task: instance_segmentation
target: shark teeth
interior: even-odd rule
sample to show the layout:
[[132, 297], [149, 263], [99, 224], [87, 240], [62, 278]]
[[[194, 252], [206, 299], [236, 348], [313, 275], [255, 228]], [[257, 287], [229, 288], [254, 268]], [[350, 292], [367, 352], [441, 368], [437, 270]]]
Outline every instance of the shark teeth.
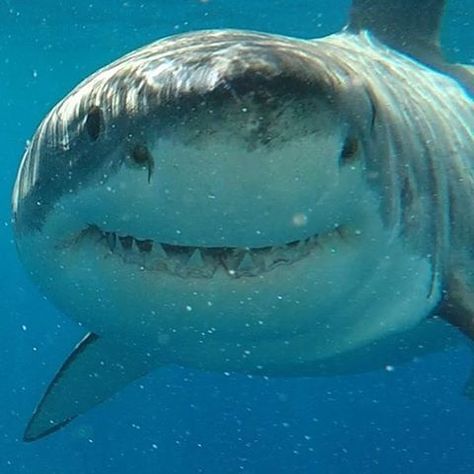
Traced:
[[76, 241], [91, 237], [94, 244], [104, 246], [108, 253], [120, 257], [127, 263], [133, 263], [147, 270], [154, 271], [162, 271], [182, 277], [210, 278], [221, 268], [232, 278], [255, 277], [272, 270], [283, 265], [290, 265], [304, 258], [319, 248], [324, 247], [326, 240], [343, 239], [345, 235], [344, 229], [337, 228], [333, 231], [321, 237], [314, 235], [310, 237], [278, 246], [257, 248], [217, 247], [212, 248], [174, 245], [156, 242], [150, 239], [138, 239], [130, 235], [121, 235], [117, 233], [104, 231], [97, 226], [91, 225], [81, 232]]
[[167, 255], [165, 251], [160, 243], [158, 243], [153, 246], [154, 253], [158, 258], [166, 259], [167, 257]]
[[106, 238], [107, 244], [109, 248], [112, 252], [115, 250], [117, 239], [117, 237], [115, 233], [106, 233]]
[[202, 256], [201, 251], [200, 249], [196, 248], [189, 259], [187, 263], [187, 266], [191, 268], [201, 269], [201, 268], [205, 267], [205, 263]]

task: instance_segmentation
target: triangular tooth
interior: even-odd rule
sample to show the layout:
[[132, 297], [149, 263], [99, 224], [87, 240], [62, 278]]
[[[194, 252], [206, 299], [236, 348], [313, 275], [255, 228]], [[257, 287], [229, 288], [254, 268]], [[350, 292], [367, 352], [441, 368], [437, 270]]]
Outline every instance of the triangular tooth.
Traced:
[[132, 251], [139, 253], [138, 252], [140, 251], [135, 238], [133, 238], [132, 243]]
[[107, 244], [110, 250], [111, 251], [113, 252], [115, 250], [116, 244], [117, 239], [116, 234], [111, 232], [112, 233], [106, 233], [106, 236]]
[[308, 239], [300, 240], [297, 245], [296, 248], [296, 257], [299, 258], [309, 254], [313, 246], [313, 242], [311, 237]]
[[189, 259], [187, 263], [188, 268], [189, 267], [196, 268], [201, 268], [205, 267], [205, 264], [200, 249], [196, 248]]
[[240, 263], [238, 267], [238, 271], [246, 271], [253, 270], [256, 266], [254, 262], [250, 253], [246, 252]]
[[167, 259], [168, 257], [163, 247], [160, 243], [155, 243], [153, 247], [153, 254], [158, 257], [163, 259]]

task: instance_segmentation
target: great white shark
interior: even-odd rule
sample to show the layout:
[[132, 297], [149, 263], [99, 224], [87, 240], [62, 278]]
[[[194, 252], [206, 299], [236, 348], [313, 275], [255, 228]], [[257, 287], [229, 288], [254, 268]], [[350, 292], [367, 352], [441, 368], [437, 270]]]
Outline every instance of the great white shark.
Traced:
[[22, 261], [33, 279], [57, 306], [91, 332], [80, 341], [52, 381], [27, 426], [24, 440], [33, 441], [54, 431], [158, 366], [173, 364], [209, 370], [281, 376], [324, 375], [361, 372], [403, 362], [460, 343], [449, 325], [474, 338], [473, 238], [474, 234], [474, 68], [445, 61], [438, 40], [444, 0], [419, 0], [424, 15], [415, 14], [409, 0], [354, 0], [346, 28], [323, 39], [308, 40], [237, 30], [203, 31], [166, 38], [129, 54], [90, 76], [54, 107], [39, 126], [22, 159], [13, 194], [13, 210], [17, 245]]

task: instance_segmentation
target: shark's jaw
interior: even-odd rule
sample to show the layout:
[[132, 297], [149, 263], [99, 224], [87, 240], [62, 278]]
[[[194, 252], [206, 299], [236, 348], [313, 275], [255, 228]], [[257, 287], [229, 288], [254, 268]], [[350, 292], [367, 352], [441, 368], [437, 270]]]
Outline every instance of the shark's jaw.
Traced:
[[[101, 230], [97, 225], [90, 225], [68, 242], [64, 244], [62, 248], [77, 245], [97, 245], [103, 252], [105, 257], [119, 258], [124, 264], [132, 264], [144, 271], [160, 272], [165, 274], [178, 276], [182, 278], [211, 278], [217, 273], [224, 273], [230, 278], [257, 277], [265, 273], [272, 271], [280, 266], [289, 266], [322, 250], [323, 246], [329, 247], [335, 252], [340, 239], [349, 238], [349, 233], [341, 226], [336, 226], [334, 230], [322, 235], [317, 234], [291, 242], [265, 247], [205, 247], [185, 245], [175, 245], [163, 243], [149, 239], [139, 239], [132, 236]], [[352, 237], [356, 237], [361, 231], [356, 231]]]

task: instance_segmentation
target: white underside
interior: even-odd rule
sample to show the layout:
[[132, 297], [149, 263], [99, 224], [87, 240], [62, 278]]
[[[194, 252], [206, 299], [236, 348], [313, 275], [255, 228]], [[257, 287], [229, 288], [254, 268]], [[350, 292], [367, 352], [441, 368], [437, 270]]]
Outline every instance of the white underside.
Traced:
[[339, 355], [416, 326], [430, 311], [439, 298], [439, 290], [432, 291], [431, 267], [427, 261], [410, 254], [406, 247], [395, 241], [388, 248], [382, 232], [374, 239], [376, 229], [372, 229], [370, 240], [356, 234], [338, 242], [336, 248], [329, 242], [315, 253], [302, 260], [255, 277], [230, 278], [222, 269], [211, 279], [188, 278], [143, 270], [136, 264], [126, 264], [118, 257], [104, 252], [103, 247], [86, 242], [72, 251], [68, 249], [59, 255], [59, 263], [48, 253], [29, 252], [27, 244], [23, 246], [23, 254], [30, 267], [36, 268], [35, 279], [60, 307], [87, 328], [101, 335], [136, 342], [145, 352], [156, 353], [157, 363], [176, 363], [210, 369], [251, 371], [262, 370], [287, 372], [290, 368]]
[[[137, 265], [126, 264], [114, 255], [106, 256], [87, 244], [62, 256], [61, 270], [41, 259], [41, 270], [35, 275], [44, 289], [68, 314], [96, 333], [142, 344], [145, 352], [157, 352], [158, 360], [213, 369], [248, 371], [271, 366], [273, 371], [327, 358], [361, 347], [386, 336], [412, 328], [427, 315], [438, 297], [437, 291], [429, 297], [431, 285], [431, 272], [428, 262], [407, 254], [406, 248], [396, 244], [387, 249], [383, 241], [365, 243], [359, 238], [356, 245], [350, 240], [341, 242], [334, 253], [329, 245], [316, 255], [287, 266], [282, 266], [262, 276], [233, 279], [223, 272], [210, 279], [184, 279], [176, 276], [141, 270]], [[28, 255], [30, 263], [36, 256]]]

